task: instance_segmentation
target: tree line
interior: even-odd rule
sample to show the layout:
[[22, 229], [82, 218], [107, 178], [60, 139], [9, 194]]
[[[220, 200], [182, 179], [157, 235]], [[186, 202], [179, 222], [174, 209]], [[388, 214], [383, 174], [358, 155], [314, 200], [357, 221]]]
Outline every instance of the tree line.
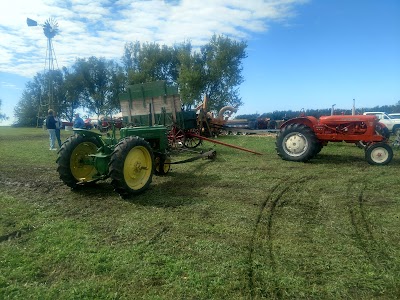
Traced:
[[[317, 118], [322, 116], [326, 116], [331, 115], [332, 111], [328, 109], [310, 109], [298, 111], [290, 110], [275, 111], [267, 113], [259, 114], [246, 114], [238, 115], [234, 118], [239, 119], [255, 120], [260, 118], [263, 119], [268, 118], [272, 120], [281, 120], [294, 118], [299, 116], [303, 114], [307, 116], [313, 116]], [[371, 111], [391, 113], [400, 113], [400, 100], [394, 105], [389, 105], [377, 106], [370, 108], [364, 108], [356, 109], [355, 112], [357, 114], [363, 114], [364, 112]], [[340, 114], [348, 115], [352, 115], [352, 109], [343, 109], [338, 108], [334, 109], [334, 115], [342, 115]]]
[[16, 125], [23, 126], [40, 126], [41, 121], [47, 114], [49, 108], [54, 109], [62, 118], [72, 121], [75, 112], [79, 109], [86, 111], [89, 115], [111, 115], [121, 110], [118, 95], [123, 92], [126, 85], [150, 82], [164, 79], [168, 84], [177, 86], [184, 106], [190, 108], [200, 103], [205, 95], [210, 99], [208, 109], [215, 112], [227, 105], [238, 107], [243, 104], [238, 91], [238, 86], [243, 82], [242, 71], [242, 61], [246, 56], [246, 42], [233, 40], [225, 36], [214, 35], [208, 43], [195, 50], [190, 41], [185, 42], [171, 46], [149, 43], [132, 42], [125, 44], [123, 55], [119, 62], [101, 57], [78, 58], [72, 66], [37, 74], [27, 83], [20, 99], [14, 110]]

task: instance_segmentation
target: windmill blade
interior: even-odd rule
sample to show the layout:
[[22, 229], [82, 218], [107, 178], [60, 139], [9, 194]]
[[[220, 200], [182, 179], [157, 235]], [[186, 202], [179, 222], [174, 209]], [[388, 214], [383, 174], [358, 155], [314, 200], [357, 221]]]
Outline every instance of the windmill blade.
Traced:
[[37, 26], [38, 25], [37, 22], [29, 18], [27, 18], [27, 25], [30, 26]]

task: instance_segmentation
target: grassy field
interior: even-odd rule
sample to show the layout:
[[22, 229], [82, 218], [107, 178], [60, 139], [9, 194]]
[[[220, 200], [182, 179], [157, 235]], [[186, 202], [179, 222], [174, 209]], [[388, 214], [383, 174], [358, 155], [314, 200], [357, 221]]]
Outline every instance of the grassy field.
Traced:
[[[315, 159], [306, 164], [283, 161], [275, 154], [274, 136], [235, 136], [219, 137], [222, 141], [265, 153], [260, 156], [205, 142], [203, 149], [215, 148], [218, 156], [214, 161], [202, 160], [174, 166], [168, 176], [154, 177], [150, 188], [145, 193], [127, 200], [122, 200], [107, 181], [80, 190], [71, 190], [60, 182], [56, 169], [56, 151], [49, 151], [47, 132], [41, 129], [31, 129], [0, 127], [0, 299], [379, 299], [396, 299], [400, 294], [400, 205], [399, 184], [400, 150], [395, 149], [393, 161], [387, 166], [371, 166], [364, 160], [364, 151], [351, 144], [328, 144]], [[63, 139], [72, 133], [63, 131]]]

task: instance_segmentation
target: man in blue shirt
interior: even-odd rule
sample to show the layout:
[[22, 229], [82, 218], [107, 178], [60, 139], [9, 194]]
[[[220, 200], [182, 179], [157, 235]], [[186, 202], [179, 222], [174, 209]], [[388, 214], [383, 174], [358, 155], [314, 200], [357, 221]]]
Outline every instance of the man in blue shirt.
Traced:
[[46, 119], [46, 127], [49, 133], [50, 147], [49, 151], [50, 150], [57, 150], [55, 147], [56, 133], [55, 135], [56, 127], [56, 122], [54, 118], [54, 111], [51, 109], [48, 110], [48, 115]]
[[81, 129], [85, 128], [85, 124], [82, 118], [81, 119], [78, 113], [76, 113], [75, 116], [74, 124], [73, 127], [76, 128], [81, 128]]

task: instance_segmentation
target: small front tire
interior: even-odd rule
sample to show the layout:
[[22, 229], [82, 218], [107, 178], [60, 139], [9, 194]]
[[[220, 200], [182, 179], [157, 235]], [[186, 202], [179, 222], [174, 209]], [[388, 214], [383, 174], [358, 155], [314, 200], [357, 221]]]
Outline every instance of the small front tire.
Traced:
[[158, 176], [166, 175], [170, 170], [170, 166], [171, 160], [167, 155], [163, 154], [155, 157], [155, 167], [154, 174]]
[[392, 160], [393, 156], [393, 151], [391, 147], [388, 144], [384, 143], [375, 143], [366, 148], [365, 155], [365, 157], [368, 163], [372, 165], [387, 165]]

